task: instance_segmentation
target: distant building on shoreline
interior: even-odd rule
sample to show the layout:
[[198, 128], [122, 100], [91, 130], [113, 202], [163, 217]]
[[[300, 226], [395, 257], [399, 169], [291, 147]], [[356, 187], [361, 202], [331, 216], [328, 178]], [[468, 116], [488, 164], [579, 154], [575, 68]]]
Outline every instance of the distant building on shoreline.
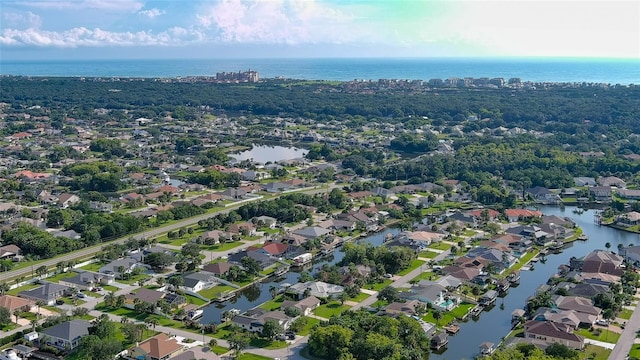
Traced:
[[230, 72], [220, 72], [216, 73], [216, 82], [245, 82], [254, 83], [259, 81], [259, 75], [257, 71], [247, 70], [248, 71]]

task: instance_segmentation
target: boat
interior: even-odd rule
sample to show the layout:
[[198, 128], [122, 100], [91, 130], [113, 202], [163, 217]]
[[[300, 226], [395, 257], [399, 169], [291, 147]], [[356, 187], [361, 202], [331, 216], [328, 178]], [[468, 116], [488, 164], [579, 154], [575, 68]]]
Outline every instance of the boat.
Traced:
[[190, 320], [194, 320], [200, 318], [203, 314], [203, 310], [198, 309], [194, 309], [189, 311], [188, 310], [186, 317]]
[[460, 331], [460, 326], [456, 324], [452, 324], [444, 327], [443, 328], [447, 333], [451, 334], [455, 334]]
[[470, 312], [473, 317], [478, 317], [480, 314], [484, 309], [484, 307], [479, 305], [475, 307]]
[[235, 292], [231, 292], [227, 291], [220, 294], [214, 301], [217, 302], [223, 302], [231, 299], [235, 297]]
[[279, 266], [274, 270], [273, 274], [274, 276], [279, 277], [287, 273], [290, 269], [290, 267], [288, 266]]
[[19, 360], [21, 359], [17, 354], [15, 350], [11, 348], [1, 351], [3, 352], [1, 353], [0, 354], [0, 360]]
[[577, 239], [577, 240], [584, 241], [588, 240], [588, 236], [585, 234], [580, 235]]
[[534, 257], [529, 261], [533, 263], [534, 263], [538, 261], [539, 260], [538, 257]]

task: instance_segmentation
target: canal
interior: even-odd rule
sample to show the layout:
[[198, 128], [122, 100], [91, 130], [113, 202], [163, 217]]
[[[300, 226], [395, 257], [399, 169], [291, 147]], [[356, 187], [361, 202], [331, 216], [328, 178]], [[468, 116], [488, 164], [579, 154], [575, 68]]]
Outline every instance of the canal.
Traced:
[[559, 265], [568, 263], [572, 256], [581, 257], [596, 249], [605, 249], [605, 244], [609, 242], [613, 251], [617, 250], [617, 244], [623, 244], [627, 246], [640, 244], [640, 235], [621, 231], [608, 227], [596, 225], [594, 221], [594, 210], [588, 210], [581, 214], [572, 213], [575, 207], [562, 208], [545, 206], [540, 209], [546, 215], [554, 215], [572, 218], [584, 231], [590, 238], [586, 241], [578, 241], [574, 242], [560, 254], [548, 254], [545, 263], [537, 262], [533, 271], [521, 271], [521, 281], [519, 286], [510, 289], [504, 298], [498, 298], [495, 306], [490, 310], [482, 313], [478, 319], [461, 323], [461, 329], [459, 333], [449, 337], [449, 342], [445, 351], [441, 354], [431, 353], [430, 360], [472, 360], [478, 352], [480, 343], [487, 341], [497, 344], [509, 333], [511, 326], [511, 314], [515, 309], [524, 307], [526, 299], [531, 296], [539, 285], [546, 283], [549, 277], [556, 273]]
[[[285, 283], [294, 284], [298, 281], [300, 272], [292, 271], [277, 279], [273, 278], [268, 278], [263, 282], [242, 290], [234, 299], [221, 303], [212, 303], [203, 309], [203, 315], [200, 321], [203, 325], [211, 322], [220, 323], [222, 313], [227, 310], [233, 309], [237, 309], [243, 312], [259, 305], [271, 299], [271, 295], [269, 289], [273, 286], [277, 287]], [[377, 246], [381, 245], [386, 235], [390, 234], [394, 235], [398, 233], [398, 229], [390, 228], [360, 239], [356, 242], [363, 243], [367, 242]], [[336, 264], [343, 258], [344, 254], [340, 249], [335, 251], [333, 256], [321, 259], [313, 262], [310, 268], [305, 270], [312, 274], [324, 264]]]

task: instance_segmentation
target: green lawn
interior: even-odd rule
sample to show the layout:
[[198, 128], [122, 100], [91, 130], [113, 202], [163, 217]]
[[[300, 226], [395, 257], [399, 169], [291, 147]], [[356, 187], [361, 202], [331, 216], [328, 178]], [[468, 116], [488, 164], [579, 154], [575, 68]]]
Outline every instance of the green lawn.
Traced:
[[434, 273], [430, 271], [427, 271], [423, 272], [411, 280], [410, 282], [418, 282], [421, 280], [428, 280], [430, 281], [438, 279], [440, 277], [438, 274], [434, 274]]
[[633, 358], [640, 359], [640, 344], [634, 344], [631, 349], [629, 353], [630, 358]]
[[268, 357], [254, 354], [248, 353], [242, 353], [235, 359], [238, 360], [273, 360], [273, 358]]
[[350, 298], [349, 300], [356, 302], [360, 302], [366, 299], [372, 295], [362, 292], [359, 293], [359, 294], [354, 297]]
[[183, 294], [183, 295], [186, 299], [188, 304], [193, 304], [197, 306], [201, 306], [206, 304], [207, 302], [197, 297], [187, 294]]
[[121, 280], [123, 279], [118, 280], [118, 282], [131, 285], [137, 285], [139, 281], [144, 279], [148, 279], [149, 277], [148, 275], [143, 273], [143, 274], [136, 275], [126, 280]]
[[590, 339], [611, 343], [615, 343], [619, 340], [620, 334], [611, 331], [607, 329], [597, 329], [592, 332], [587, 329], [580, 329], [574, 332], [576, 333]]
[[284, 348], [287, 346], [287, 342], [282, 340], [270, 340], [262, 338], [253, 338], [250, 342], [250, 346], [258, 348], [271, 349], [271, 350]]
[[[7, 324], [6, 325], [0, 326], [0, 331], [9, 331], [14, 329], [18, 326], [17, 325], [15, 322], [11, 322]], [[12, 315], [11, 317], [12, 321], [15, 321], [15, 316]]]
[[428, 248], [440, 250], [447, 250], [451, 248], [453, 246], [449, 244], [442, 242], [436, 242], [429, 245]]
[[328, 319], [332, 316], [337, 315], [350, 308], [349, 306], [345, 305], [340, 305], [340, 302], [334, 301], [329, 303], [321, 305], [314, 310], [314, 314], [321, 317]]
[[307, 323], [304, 327], [299, 333], [298, 331], [298, 335], [305, 336], [309, 335], [310, 332], [313, 327], [321, 322], [321, 320], [314, 318], [307, 318]]
[[231, 327], [231, 322], [227, 322], [218, 326], [217, 331], [216, 333], [211, 335], [212, 337], [220, 339], [225, 339], [229, 337], [232, 333], [229, 329], [230, 325]]
[[220, 345], [215, 345], [215, 346], [211, 348], [211, 351], [215, 353], [217, 355], [221, 355], [226, 353], [230, 350]]
[[71, 278], [77, 275], [77, 273], [73, 272], [70, 272], [66, 273], [60, 273], [50, 277], [46, 278], [46, 280], [52, 282], [56, 283], [61, 280]]
[[260, 305], [258, 307], [266, 310], [271, 311], [279, 309], [281, 305], [284, 300], [284, 296], [281, 295]]
[[26, 284], [20, 287], [7, 291], [6, 294], [16, 296], [21, 292], [26, 290], [30, 290], [40, 286], [42, 286], [43, 285], [31, 283], [33, 284]]
[[100, 286], [106, 291], [113, 292], [115, 292], [119, 290], [120, 289], [116, 287], [111, 285], [104, 285]]
[[633, 311], [634, 310], [624, 309], [623, 309], [618, 316], [618, 317], [623, 319], [628, 320], [631, 318]]
[[232, 242], [228, 242], [220, 244], [212, 245], [206, 245], [201, 248], [205, 251], [207, 251], [220, 252], [229, 250], [244, 244], [242, 241], [236, 241]]
[[431, 259], [435, 258], [438, 254], [438, 253], [430, 251], [424, 251], [420, 253], [419, 254], [418, 256], [422, 258], [426, 258]]
[[[608, 359], [611, 352], [611, 350], [603, 348], [598, 346], [592, 345], [586, 345], [583, 351], [583, 353], [588, 354], [588, 359], [597, 360], [606, 360]], [[595, 357], [591, 356], [595, 353]]]
[[473, 304], [463, 302], [458, 306], [451, 311], [451, 314], [455, 316], [456, 318], [461, 319], [468, 313], [470, 309], [471, 309], [476, 306]]
[[[438, 322], [437, 321], [438, 326], [445, 326], [449, 324], [455, 320], [455, 316], [450, 312], [440, 312], [441, 316], [442, 315]], [[428, 315], [421, 316], [424, 321], [436, 324], [436, 321], [433, 316], [433, 311], [429, 311]]]
[[392, 280], [388, 279], [386, 279], [386, 280], [380, 283], [371, 284], [367, 284], [363, 287], [366, 289], [370, 290], [379, 291], [392, 283]]
[[226, 291], [234, 290], [234, 288], [228, 285], [218, 285], [211, 288], [202, 290], [203, 291], [198, 292], [199, 295], [204, 296], [204, 297], [209, 299], [213, 299], [217, 298], [220, 294]]
[[80, 269], [81, 269], [94, 272], [99, 272], [99, 269], [103, 266], [105, 266], [100, 262], [93, 262], [93, 263], [80, 267]]
[[[523, 257], [519, 259], [517, 263], [512, 266], [509, 270], [514, 271], [519, 270], [535, 256], [540, 252], [538, 250], [534, 250], [526, 253]], [[506, 274], [510, 272], [508, 271], [504, 273]]]
[[411, 263], [409, 267], [399, 272], [398, 273], [397, 275], [403, 276], [407, 274], [417, 268], [421, 266], [425, 263], [425, 261], [416, 259], [414, 259]]

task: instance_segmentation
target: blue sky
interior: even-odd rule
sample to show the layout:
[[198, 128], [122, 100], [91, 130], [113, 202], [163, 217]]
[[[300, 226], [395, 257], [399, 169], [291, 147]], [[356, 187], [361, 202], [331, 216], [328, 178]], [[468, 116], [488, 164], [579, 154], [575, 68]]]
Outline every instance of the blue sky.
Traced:
[[201, 1], [179, 0], [148, 1], [142, 0], [0, 0], [0, 50], [4, 60], [40, 59], [129, 58], [320, 57], [490, 57], [513, 56], [640, 58], [640, 1], [512, 0], [493, 1], [481, 0], [456, 1], [406, 0], [209, 0]]

